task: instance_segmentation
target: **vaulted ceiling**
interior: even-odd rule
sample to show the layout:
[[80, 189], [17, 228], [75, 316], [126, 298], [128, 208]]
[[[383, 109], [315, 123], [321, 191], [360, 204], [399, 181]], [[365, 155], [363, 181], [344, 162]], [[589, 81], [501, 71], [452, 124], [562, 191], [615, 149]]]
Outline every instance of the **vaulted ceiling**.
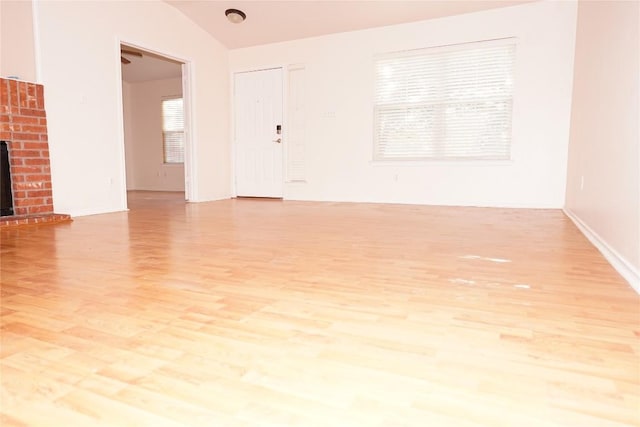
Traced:
[[[533, 0], [494, 0], [372, 1], [351, 0], [347, 1], [315, 1], [309, 0], [287, 1], [216, 1], [194, 0], [163, 0], [176, 8], [226, 46], [232, 49], [362, 29], [417, 21], [467, 13], [524, 3]], [[233, 24], [226, 20], [224, 11], [229, 8], [240, 9], [248, 15], [244, 23]]]
[[[230, 49], [239, 48], [329, 34], [450, 16], [529, 2], [535, 0], [459, 0], [405, 1], [401, 0], [373, 1], [350, 0], [344, 1], [315, 1], [309, 0], [287, 1], [272, 1], [164, 0], [182, 13]], [[130, 57], [131, 63], [122, 67], [124, 80], [131, 83], [150, 80], [181, 77], [180, 64], [159, 56], [131, 47], [125, 47], [130, 50], [139, 50], [145, 55], [141, 58]], [[224, 11], [230, 8], [240, 9], [248, 15], [244, 23], [232, 24], [227, 20]]]

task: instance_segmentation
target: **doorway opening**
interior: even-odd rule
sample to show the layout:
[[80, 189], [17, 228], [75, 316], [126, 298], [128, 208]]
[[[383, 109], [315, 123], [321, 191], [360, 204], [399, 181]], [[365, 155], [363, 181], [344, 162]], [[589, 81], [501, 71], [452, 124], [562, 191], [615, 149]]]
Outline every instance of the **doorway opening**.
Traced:
[[120, 48], [121, 57], [122, 95], [125, 170], [126, 176], [127, 206], [131, 209], [135, 209], [142, 204], [150, 202], [157, 203], [183, 203], [189, 199], [189, 128], [189, 100], [187, 63], [134, 45], [121, 43]]

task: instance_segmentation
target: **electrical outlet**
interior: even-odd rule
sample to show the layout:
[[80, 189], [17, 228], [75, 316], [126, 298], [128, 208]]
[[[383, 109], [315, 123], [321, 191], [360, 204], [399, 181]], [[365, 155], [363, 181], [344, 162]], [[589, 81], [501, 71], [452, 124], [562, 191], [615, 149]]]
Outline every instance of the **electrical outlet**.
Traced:
[[580, 190], [583, 190], [584, 188], [584, 175], [581, 175], [580, 186]]

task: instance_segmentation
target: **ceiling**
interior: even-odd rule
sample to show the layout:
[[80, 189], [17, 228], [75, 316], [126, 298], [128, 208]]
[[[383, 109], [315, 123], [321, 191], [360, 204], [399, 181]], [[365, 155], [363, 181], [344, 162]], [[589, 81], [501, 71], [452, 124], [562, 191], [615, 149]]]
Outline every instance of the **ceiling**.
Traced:
[[[311, 0], [281, 1], [264, 0], [259, 1], [163, 0], [177, 9], [227, 47], [232, 49], [375, 27], [430, 19], [525, 3], [536, 0], [461, 0], [365, 1], [357, 0], [335, 1], [315, 1]], [[122, 79], [129, 83], [181, 77], [181, 64], [150, 52], [124, 45], [129, 50], [143, 52], [143, 57], [126, 56], [132, 63], [122, 66]], [[226, 19], [224, 11], [230, 8], [240, 9], [246, 13], [247, 19], [242, 24], [232, 24]]]
[[181, 77], [182, 74], [181, 63], [169, 59], [144, 50], [139, 49], [128, 46], [122, 45], [123, 49], [140, 52], [144, 55], [140, 57], [124, 54], [123, 56], [132, 62], [129, 64], [121, 64], [122, 74], [122, 79], [128, 83], [132, 83], [146, 81]]
[[[231, 49], [239, 48], [329, 34], [450, 16], [529, 2], [534, 0], [486, 0], [370, 1], [353, 0], [341, 1], [317, 1], [309, 0], [287, 1], [274, 1], [268, 0], [254, 1], [163, 0], [176, 8], [226, 46]], [[247, 16], [246, 21], [238, 25], [228, 22], [223, 11], [229, 8], [235, 8], [244, 11]]]

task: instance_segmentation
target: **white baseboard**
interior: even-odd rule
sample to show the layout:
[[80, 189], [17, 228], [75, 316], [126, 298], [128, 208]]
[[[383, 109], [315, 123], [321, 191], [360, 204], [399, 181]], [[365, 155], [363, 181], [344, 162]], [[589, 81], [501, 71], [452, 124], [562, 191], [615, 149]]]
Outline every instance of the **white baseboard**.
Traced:
[[577, 227], [585, 236], [602, 254], [605, 258], [613, 267], [631, 286], [636, 292], [640, 294], [640, 271], [632, 265], [577, 216], [567, 208], [564, 208], [563, 211], [574, 223]]
[[[125, 212], [130, 210], [126, 208], [122, 209], [114, 209], [110, 208], [108, 209], [90, 209], [72, 210], [72, 211], [60, 209], [60, 213], [65, 213], [69, 214], [72, 218], [84, 216], [97, 215], [110, 213]], [[54, 208], [54, 210], [57, 214], [59, 211]]]

